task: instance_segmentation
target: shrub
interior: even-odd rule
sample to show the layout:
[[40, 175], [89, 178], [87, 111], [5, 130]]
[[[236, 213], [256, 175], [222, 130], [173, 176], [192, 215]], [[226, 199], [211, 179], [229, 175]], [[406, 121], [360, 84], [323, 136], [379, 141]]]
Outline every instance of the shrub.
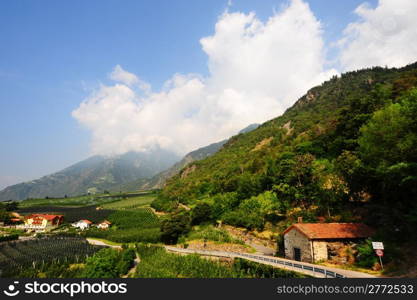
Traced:
[[361, 267], [368, 268], [369, 268], [373, 267], [376, 262], [378, 261], [372, 246], [372, 243], [369, 239], [362, 244], [357, 246], [358, 253], [356, 259], [356, 264]]

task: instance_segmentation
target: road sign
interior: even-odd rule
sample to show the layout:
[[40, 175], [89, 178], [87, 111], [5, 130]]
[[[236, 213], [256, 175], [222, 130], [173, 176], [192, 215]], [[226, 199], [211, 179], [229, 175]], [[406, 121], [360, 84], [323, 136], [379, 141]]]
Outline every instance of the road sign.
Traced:
[[372, 242], [373, 249], [376, 250], [384, 250], [384, 246], [382, 242]]
[[376, 249], [375, 252], [377, 256], [382, 257], [384, 255], [384, 251], [380, 249]]

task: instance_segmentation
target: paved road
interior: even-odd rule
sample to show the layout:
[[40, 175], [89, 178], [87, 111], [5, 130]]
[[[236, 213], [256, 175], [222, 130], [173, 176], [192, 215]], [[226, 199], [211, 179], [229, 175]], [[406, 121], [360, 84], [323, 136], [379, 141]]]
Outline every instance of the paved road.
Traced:
[[105, 246], [114, 248], [118, 248], [121, 249], [121, 246], [117, 245], [113, 245], [105, 243], [105, 242], [99, 240], [88, 238], [87, 239], [88, 243], [92, 244], [93, 245]]
[[168, 246], [164, 247], [169, 251], [189, 254], [194, 253], [210, 256], [225, 257], [233, 258], [237, 257], [242, 258], [259, 263], [269, 265], [280, 268], [301, 273], [315, 277], [322, 278], [375, 278], [375, 276], [365, 273], [328, 267], [315, 265], [308, 263], [295, 261], [281, 258], [264, 255], [217, 251], [213, 251], [195, 250], [179, 248]]
[[246, 242], [246, 244], [250, 246], [256, 250], [256, 254], [266, 255], [268, 256], [272, 256], [274, 255], [276, 251], [274, 249], [266, 247], [265, 246], [250, 242]]

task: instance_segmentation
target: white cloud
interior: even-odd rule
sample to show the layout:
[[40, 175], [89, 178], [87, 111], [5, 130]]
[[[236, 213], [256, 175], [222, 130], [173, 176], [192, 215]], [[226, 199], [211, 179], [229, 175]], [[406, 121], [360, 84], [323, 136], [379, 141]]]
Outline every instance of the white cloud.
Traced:
[[111, 79], [114, 81], [122, 83], [129, 86], [133, 86], [135, 85], [139, 87], [140, 89], [146, 93], [149, 93], [151, 89], [151, 85], [148, 83], [142, 80], [134, 74], [126, 71], [120, 65], [116, 65], [109, 77]]
[[[244, 127], [252, 123], [261, 123], [280, 114], [310, 88], [336, 73], [334, 70], [324, 70], [325, 54], [323, 42], [321, 24], [314, 16], [307, 4], [300, 0], [294, 0], [281, 11], [275, 14], [266, 22], [260, 21], [254, 13], [225, 12], [216, 23], [214, 35], [201, 39], [202, 50], [207, 54], [210, 74], [207, 78], [194, 74], [183, 75], [177, 74], [170, 78], [160, 92], [152, 92], [149, 85], [141, 80], [135, 75], [124, 70], [120, 66], [116, 66], [110, 77], [119, 83], [112, 86], [102, 86], [80, 104], [73, 114], [76, 119], [92, 131], [92, 152], [102, 154], [122, 153], [131, 150], [146, 150], [156, 145], [184, 153], [231, 136]], [[143, 95], [139, 94], [135, 87], [148, 91]]]
[[352, 23], [345, 29], [343, 38], [338, 42], [341, 47], [340, 62], [344, 70], [352, 70], [366, 67], [377, 66], [400, 67], [413, 62], [417, 61], [417, 1], [413, 0], [380, 0], [375, 8], [370, 7], [366, 4], [360, 5], [354, 12], [360, 17], [359, 21]]

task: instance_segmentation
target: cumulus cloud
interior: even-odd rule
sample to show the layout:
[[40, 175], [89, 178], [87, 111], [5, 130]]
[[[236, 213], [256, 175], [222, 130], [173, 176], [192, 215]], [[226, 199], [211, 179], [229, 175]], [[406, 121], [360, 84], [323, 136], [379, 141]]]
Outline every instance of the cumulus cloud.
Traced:
[[113, 71], [110, 73], [109, 78], [116, 82], [119, 82], [129, 86], [133, 86], [137, 85], [140, 89], [146, 93], [149, 93], [151, 89], [151, 85], [148, 83], [142, 80], [137, 76], [136, 75], [125, 70], [119, 65], [116, 65]]
[[340, 59], [341, 65], [344, 70], [352, 70], [367, 67], [377, 66], [400, 67], [417, 60], [417, 1], [413, 0], [380, 0], [375, 8], [371, 7], [366, 3], [359, 6], [355, 11], [361, 20], [352, 23], [348, 25], [344, 32], [344, 37], [338, 42], [341, 47]]
[[[264, 22], [258, 19], [255, 13], [225, 12], [219, 18], [215, 26], [215, 34], [201, 39], [202, 50], [207, 54], [209, 74], [206, 78], [196, 74], [175, 74], [166, 83], [161, 91], [152, 91], [150, 85], [116, 65], [109, 78], [117, 82], [109, 86], [103, 85], [81, 103], [73, 113], [74, 118], [92, 131], [92, 151], [96, 154], [116, 154], [132, 150], [145, 151], [155, 146], [173, 150], [181, 154], [229, 137], [251, 123], [261, 123], [278, 116], [311, 87], [334, 75], [337, 71], [325, 69], [325, 55], [321, 24], [315, 17], [306, 3], [300, 0], [292, 0], [287, 6]], [[147, 92], [141, 94], [138, 89]]]

